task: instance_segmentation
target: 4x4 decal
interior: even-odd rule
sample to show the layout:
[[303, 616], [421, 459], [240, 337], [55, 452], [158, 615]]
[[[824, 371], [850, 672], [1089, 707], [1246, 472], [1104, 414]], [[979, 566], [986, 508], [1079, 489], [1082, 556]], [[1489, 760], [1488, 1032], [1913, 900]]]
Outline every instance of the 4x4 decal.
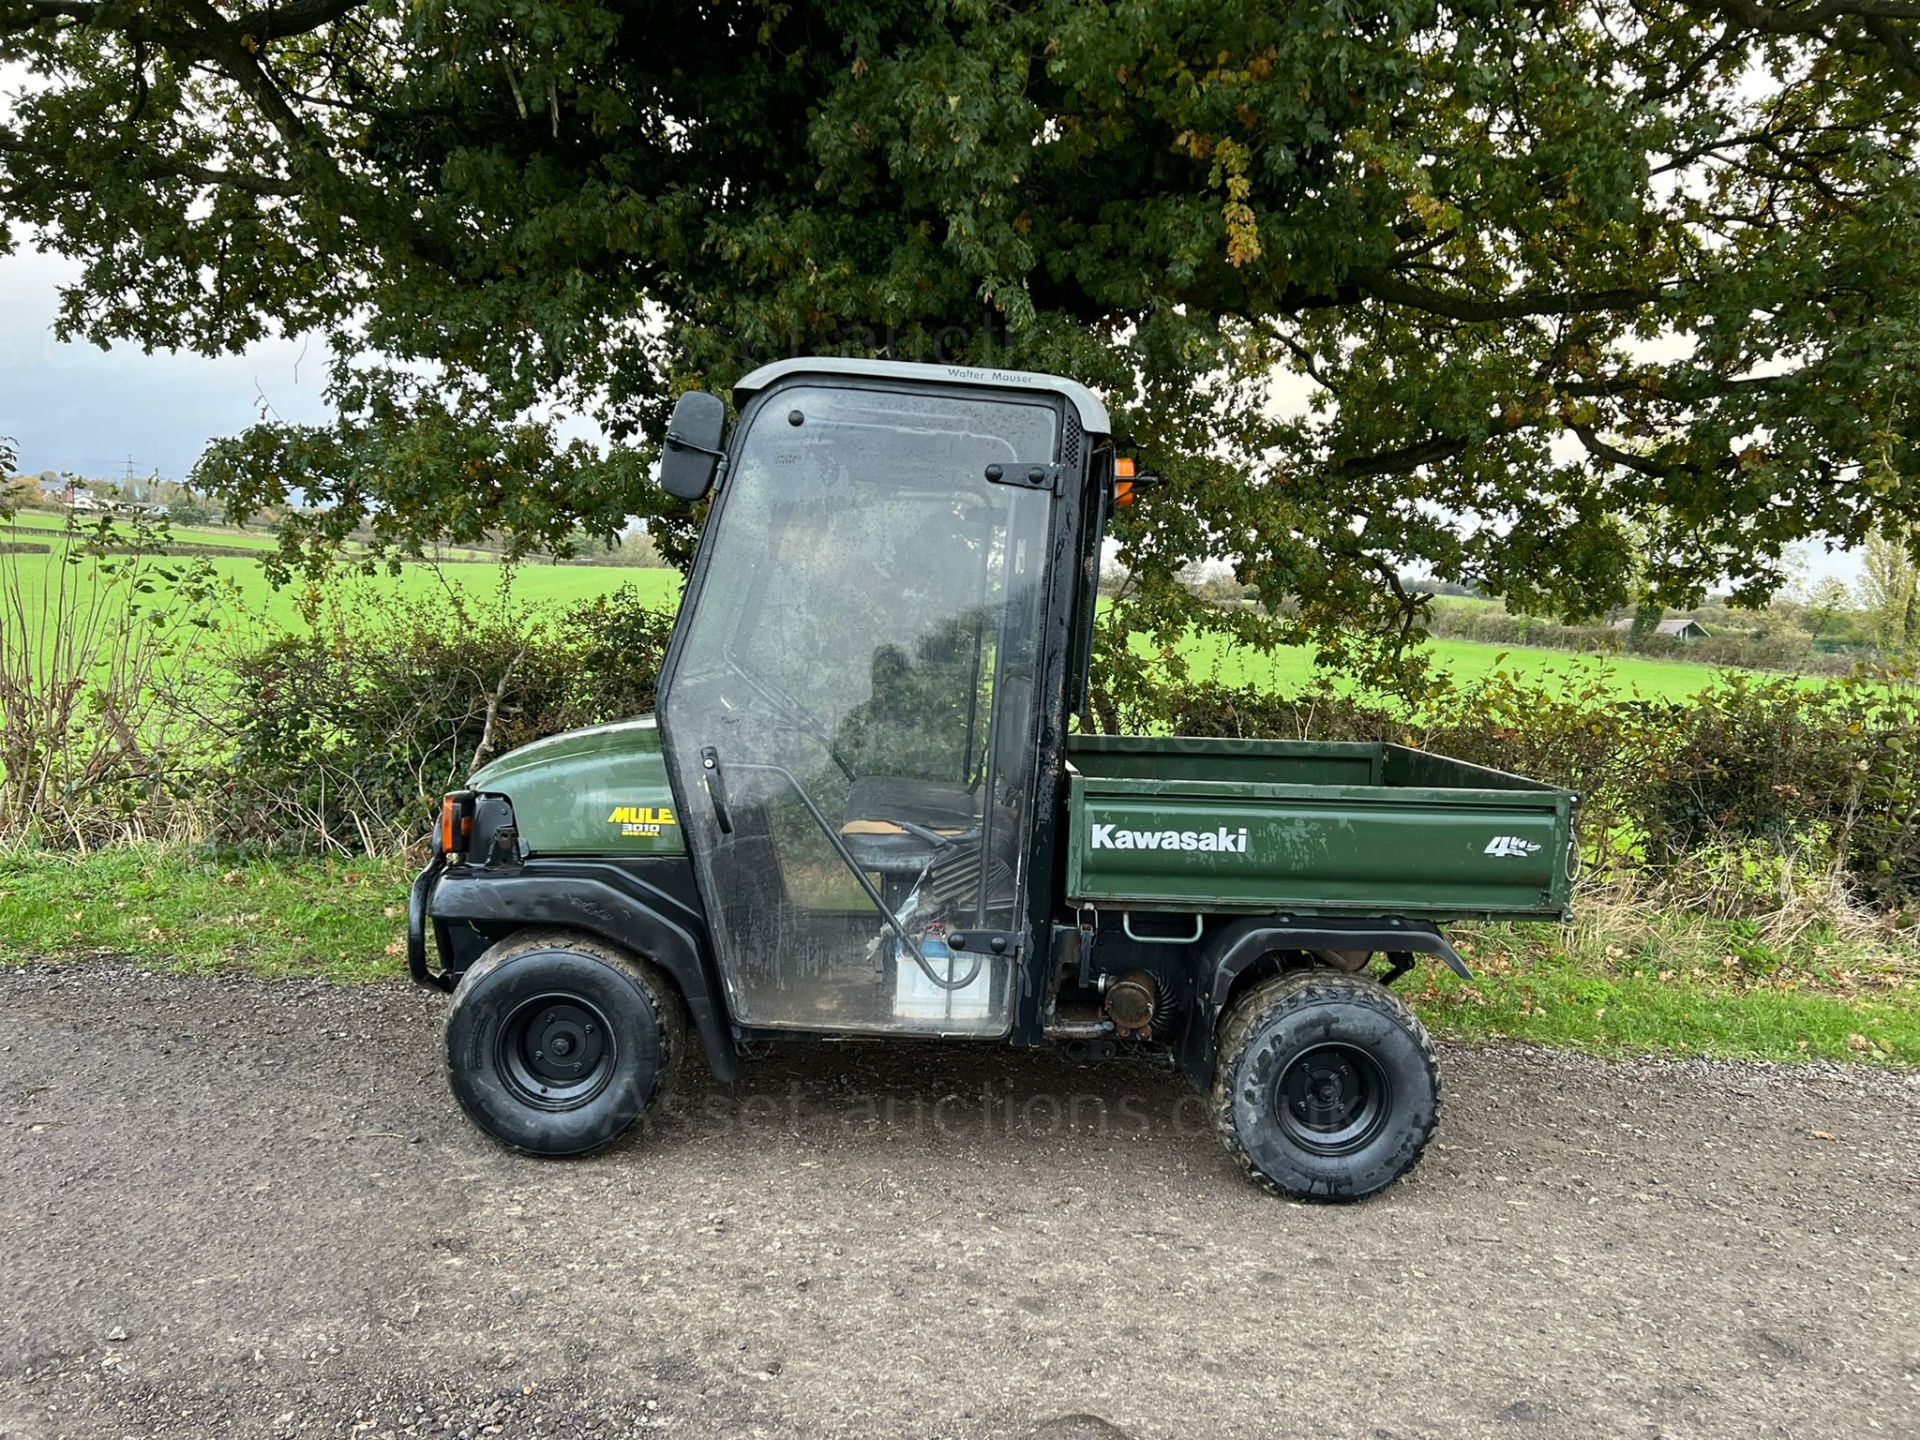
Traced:
[[1517, 836], [1497, 836], [1488, 842], [1483, 853], [1498, 857], [1524, 857], [1537, 852], [1541, 847], [1538, 843], [1529, 841]]

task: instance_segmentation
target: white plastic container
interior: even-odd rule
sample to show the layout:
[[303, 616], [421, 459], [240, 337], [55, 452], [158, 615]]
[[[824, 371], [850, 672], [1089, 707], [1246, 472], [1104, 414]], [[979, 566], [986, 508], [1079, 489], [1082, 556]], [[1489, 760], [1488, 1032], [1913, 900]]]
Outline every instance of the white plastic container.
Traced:
[[945, 980], [958, 981], [977, 968], [971, 980], [959, 989], [945, 989], [931, 981], [907, 949], [896, 941], [895, 952], [896, 987], [894, 1010], [896, 1018], [924, 1024], [950, 1022], [962, 1028], [978, 1030], [991, 1014], [995, 962], [994, 957], [952, 952], [944, 941], [923, 937], [919, 948], [931, 970]]

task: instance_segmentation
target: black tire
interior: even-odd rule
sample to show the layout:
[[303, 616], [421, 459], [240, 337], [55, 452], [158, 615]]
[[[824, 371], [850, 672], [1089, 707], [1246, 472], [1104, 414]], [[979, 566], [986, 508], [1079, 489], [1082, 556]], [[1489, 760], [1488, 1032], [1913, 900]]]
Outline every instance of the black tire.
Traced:
[[1436, 1125], [1442, 1092], [1435, 1058], [1423, 1026], [1407, 1006], [1371, 978], [1315, 969], [1265, 981], [1234, 1003], [1221, 1024], [1212, 1100], [1216, 1125], [1225, 1148], [1251, 1179], [1270, 1191], [1304, 1201], [1347, 1202], [1371, 1196], [1405, 1174], [1419, 1161]]
[[669, 1087], [685, 1044], [685, 1024], [678, 993], [658, 968], [592, 937], [562, 929], [518, 933], [492, 946], [461, 977], [445, 1022], [450, 1088], [468, 1117], [502, 1144], [525, 1153], [542, 1156], [578, 1156], [608, 1145], [630, 1128]]

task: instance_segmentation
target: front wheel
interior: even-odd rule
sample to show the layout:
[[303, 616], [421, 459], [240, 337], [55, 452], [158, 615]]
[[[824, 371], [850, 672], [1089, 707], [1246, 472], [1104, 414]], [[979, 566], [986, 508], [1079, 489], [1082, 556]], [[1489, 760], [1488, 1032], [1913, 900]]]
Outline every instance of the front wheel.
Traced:
[[579, 1156], [613, 1142], [652, 1106], [666, 1087], [685, 1042], [678, 995], [658, 968], [588, 936], [568, 931], [539, 931], [513, 936], [494, 945], [463, 974], [445, 1022], [450, 1087], [469, 1118], [501, 1143], [523, 1152], [545, 1156]]
[[1350, 1201], [1368, 1197], [1415, 1166], [1435, 1129], [1441, 1094], [1437, 1065], [1423, 1026], [1406, 1005], [1370, 978], [1316, 969], [1265, 981], [1235, 1003], [1222, 1023], [1212, 1098], [1217, 1128], [1227, 1150], [1257, 1184], [1290, 1197], [1310, 1201]]

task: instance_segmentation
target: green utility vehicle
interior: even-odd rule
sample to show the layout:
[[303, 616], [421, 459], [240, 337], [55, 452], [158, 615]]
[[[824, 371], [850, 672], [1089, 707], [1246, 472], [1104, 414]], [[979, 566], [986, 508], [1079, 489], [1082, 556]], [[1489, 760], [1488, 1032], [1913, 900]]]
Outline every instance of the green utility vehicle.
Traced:
[[1208, 1090], [1226, 1148], [1257, 1182], [1301, 1199], [1354, 1199], [1381, 1189], [1416, 1163], [1434, 1128], [1441, 1088], [1423, 1027], [1388, 987], [1425, 954], [1467, 974], [1439, 927], [1462, 916], [1558, 921], [1567, 916], [1577, 797], [1561, 789], [1398, 746], [1071, 735], [1070, 719], [1084, 713], [1102, 534], [1113, 505], [1131, 498], [1104, 405], [1081, 384], [1033, 373], [814, 358], [763, 366], [740, 383], [732, 438], [721, 399], [694, 391], [675, 406], [661, 482], [683, 500], [714, 496], [659, 685], [658, 715], [544, 739], [487, 764], [445, 802], [435, 855], [411, 891], [408, 961], [416, 978], [453, 992], [446, 1034], [452, 1089], [471, 1119], [507, 1145], [544, 1156], [579, 1154], [611, 1142], [657, 1101], [687, 1046], [726, 1082], [751, 1044], [797, 1037], [927, 1037], [1055, 1047], [1075, 1057], [1154, 1056]]

